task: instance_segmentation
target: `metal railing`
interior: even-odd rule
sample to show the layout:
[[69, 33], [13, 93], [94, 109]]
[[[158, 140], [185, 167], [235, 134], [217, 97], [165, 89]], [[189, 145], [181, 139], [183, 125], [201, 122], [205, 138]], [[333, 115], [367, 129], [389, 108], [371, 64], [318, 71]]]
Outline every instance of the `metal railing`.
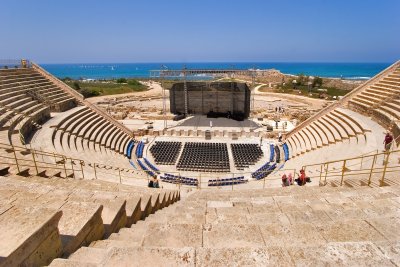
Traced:
[[61, 154], [35, 149], [28, 147], [13, 146], [8, 144], [0, 143], [0, 163], [3, 167], [6, 166], [13, 168], [15, 173], [19, 174], [23, 174], [27, 172], [31, 175], [43, 176], [45, 173], [50, 171], [50, 176], [56, 176], [73, 178], [78, 179], [99, 179], [113, 182], [130, 184], [146, 185], [151, 178], [146, 172], [134, 170], [130, 168], [90, 162], [80, 159], [66, 156]]
[[[115, 166], [87, 161], [59, 154], [26, 147], [13, 146], [0, 143], [0, 165], [13, 167], [16, 173], [29, 173], [29, 175], [70, 177], [76, 179], [98, 179], [117, 183], [141, 186], [146, 186], [152, 178], [148, 171], [135, 169], [128, 167]], [[376, 181], [381, 185], [385, 185], [385, 180], [388, 175], [400, 173], [400, 163], [392, 157], [400, 156], [400, 150], [390, 150], [390, 151], [372, 154], [368, 153], [357, 157], [314, 164], [305, 165], [301, 167], [313, 181], [319, 181], [319, 185], [326, 185], [330, 182], [335, 182], [337, 187], [351, 182], [363, 180], [364, 185], [369, 186]], [[265, 178], [257, 180], [250, 178], [253, 172], [213, 173], [199, 173], [190, 175], [183, 172], [161, 171], [163, 177], [166, 173], [183, 178], [171, 183], [162, 182], [162, 186], [171, 189], [191, 188], [200, 190], [205, 189], [231, 190], [244, 189], [262, 189], [282, 186], [281, 176], [292, 174], [293, 182], [297, 175], [296, 169], [278, 169], [271, 171], [265, 171]], [[183, 177], [196, 179], [196, 183], [191, 185], [185, 181]], [[246, 183], [229, 178], [245, 177]], [[213, 180], [213, 186], [210, 186], [210, 180]], [[50, 170], [50, 174], [45, 173]]]
[[27, 68], [31, 67], [31, 63], [29, 60], [23, 59], [18, 60], [14, 59], [0, 59], [0, 70], [3, 69], [23, 68]]
[[[57, 176], [78, 179], [98, 179], [111, 182], [141, 186], [147, 186], [149, 181], [152, 179], [148, 171], [119, 166], [115, 166], [93, 162], [89, 162], [78, 158], [70, 157], [60, 154], [27, 147], [12, 146], [12, 145], [0, 143], [0, 163], [3, 167], [8, 166], [14, 169], [14, 173], [19, 174], [25, 174], [43, 176]], [[296, 169], [279, 169], [274, 171], [264, 171], [268, 174], [265, 178], [257, 180], [249, 178], [253, 172], [228, 173], [223, 173], [219, 174], [213, 173], [199, 173], [195, 176], [191, 175], [186, 175], [185, 172], [174, 172], [166, 171], [159, 175], [162, 176], [166, 173], [180, 177], [189, 177], [197, 180], [196, 186], [188, 185], [182, 179], [175, 183], [161, 182], [165, 188], [176, 188], [215, 189], [236, 190], [234, 189], [257, 188], [262, 189], [270, 187], [276, 187], [281, 185], [281, 175], [291, 173], [294, 179], [296, 173]], [[244, 183], [233, 182], [227, 186], [223, 179], [240, 177], [244, 176], [248, 181]], [[209, 179], [216, 181], [213, 186], [209, 186]]]
[[[400, 173], [400, 154], [400, 150], [390, 149], [392, 150], [372, 154], [368, 153], [357, 157], [350, 158], [313, 164], [303, 165], [302, 169], [306, 170], [311, 178], [318, 179], [321, 185], [326, 185], [329, 181], [341, 186], [346, 183], [360, 182], [369, 186], [375, 179], [380, 185], [385, 185], [385, 180], [389, 174], [396, 173], [396, 174]], [[399, 159], [393, 159], [396, 155]]]

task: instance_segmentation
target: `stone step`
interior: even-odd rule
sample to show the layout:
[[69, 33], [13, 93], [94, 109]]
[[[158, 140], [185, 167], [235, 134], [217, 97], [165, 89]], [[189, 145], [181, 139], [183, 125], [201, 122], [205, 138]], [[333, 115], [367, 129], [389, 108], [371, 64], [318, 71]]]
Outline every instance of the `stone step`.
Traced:
[[[286, 247], [278, 246], [231, 248], [148, 248], [139, 247], [115, 248], [107, 250], [105, 258], [104, 254], [98, 255], [102, 258], [94, 263], [85, 260], [83, 251], [78, 259], [57, 259], [52, 262], [50, 266], [95, 266], [99, 265], [106, 266], [131, 266], [133, 262], [135, 266], [253, 266], [362, 266], [394, 266], [393, 263], [397, 263], [399, 258], [397, 252], [398, 244], [394, 243], [382, 242], [375, 244], [371, 242], [333, 242], [320, 246], [316, 246], [311, 244], [307, 246], [290, 246]], [[87, 251], [87, 258], [93, 256], [97, 252]]]
[[33, 209], [13, 207], [4, 212], [0, 216], [0, 226], [1, 230], [0, 235], [2, 242], [0, 242], [0, 266], [41, 266], [49, 264], [53, 259], [62, 255], [62, 246], [60, 237], [58, 231], [58, 224], [63, 212], [50, 209]]
[[105, 258], [107, 254], [107, 250], [106, 249], [91, 247], [81, 247], [81, 248], [68, 257], [68, 260], [74, 261], [82, 263], [87, 263], [100, 264]]

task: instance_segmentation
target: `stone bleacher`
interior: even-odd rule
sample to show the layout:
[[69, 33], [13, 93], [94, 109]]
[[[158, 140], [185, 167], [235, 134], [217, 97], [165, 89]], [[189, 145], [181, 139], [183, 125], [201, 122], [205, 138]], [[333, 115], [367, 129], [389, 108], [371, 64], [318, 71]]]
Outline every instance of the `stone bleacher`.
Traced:
[[81, 106], [74, 109], [74, 112], [68, 114], [60, 121], [56, 125], [52, 126], [52, 136], [55, 146], [58, 146], [57, 151], [61, 152], [65, 149], [70, 150], [80, 150], [78, 149], [98, 151], [104, 149], [108, 149], [124, 155], [126, 154], [129, 143], [133, 139], [129, 136], [121, 131], [107, 120], [86, 106]]
[[393, 134], [397, 139], [400, 135], [400, 66], [392, 72], [388, 74], [377, 82], [369, 86], [364, 90], [362, 91], [349, 101], [349, 107], [359, 112], [370, 114], [379, 122], [387, 127], [392, 129]]
[[307, 125], [302, 129], [298, 131], [287, 139], [285, 141], [289, 149], [289, 153], [291, 158], [298, 156], [310, 151], [346, 140], [352, 137], [358, 142], [359, 138], [365, 138], [365, 133], [366, 131], [358, 121], [352, 117], [346, 109], [342, 108], [338, 108], [323, 116]]
[[0, 85], [2, 90], [2, 94], [6, 97], [10, 96], [15, 97], [15, 92], [20, 92], [33, 98], [39, 102], [49, 104], [51, 111], [61, 112], [69, 109], [72, 107], [76, 106], [76, 99], [58, 87], [53, 83], [47, 79], [36, 70], [33, 68], [18, 68], [16, 69], [4, 69], [0, 70], [0, 78], [1, 82]]
[[40, 177], [25, 177], [12, 175], [7, 177], [0, 176], [0, 185], [1, 211], [0, 220], [1, 230], [0, 237], [8, 242], [0, 244], [0, 266], [15, 266], [21, 264], [37, 266], [47, 264], [56, 257], [69, 255], [82, 246], [88, 245], [93, 241], [109, 237], [113, 233], [118, 232], [121, 228], [128, 227], [158, 210], [167, 206], [179, 199], [179, 193], [175, 191], [150, 189], [123, 185], [101, 181], [65, 179], [54, 177], [47, 179]]
[[106, 240], [92, 242], [90, 246], [81, 248], [67, 259], [56, 259], [49, 266], [127, 266], [133, 264], [139, 266], [396, 266], [400, 264], [400, 254], [399, 250], [400, 234], [399, 203], [400, 187], [367, 188], [299, 187], [294, 186], [285, 188], [272, 188], [264, 190], [219, 191], [211, 190], [198, 191], [177, 203], [154, 214], [132, 226], [112, 235]]

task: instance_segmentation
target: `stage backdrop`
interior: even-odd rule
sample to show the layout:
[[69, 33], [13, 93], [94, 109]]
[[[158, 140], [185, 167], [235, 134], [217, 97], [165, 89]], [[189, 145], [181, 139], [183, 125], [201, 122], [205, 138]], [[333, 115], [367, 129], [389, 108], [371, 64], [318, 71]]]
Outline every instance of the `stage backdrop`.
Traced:
[[[250, 91], [248, 87], [245, 83], [229, 82], [187, 82], [188, 100], [188, 114], [197, 114], [206, 115], [210, 112], [221, 113], [241, 114], [246, 118], [248, 118], [250, 111]], [[170, 90], [170, 109], [173, 114], [185, 114], [184, 88], [184, 82], [180, 82], [174, 84]]]

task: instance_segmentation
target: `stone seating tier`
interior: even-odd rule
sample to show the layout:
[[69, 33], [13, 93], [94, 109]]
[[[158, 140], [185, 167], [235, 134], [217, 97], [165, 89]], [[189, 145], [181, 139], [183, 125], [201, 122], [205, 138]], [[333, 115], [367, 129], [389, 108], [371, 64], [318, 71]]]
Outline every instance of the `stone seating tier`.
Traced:
[[399, 243], [400, 237], [399, 200], [400, 186], [373, 188], [366, 187], [352, 188], [340, 187], [293, 187], [259, 190], [220, 191], [212, 190], [198, 191], [177, 203], [150, 216], [145, 220], [113, 234], [106, 240], [92, 242], [90, 246], [81, 248], [67, 259], [56, 259], [49, 266], [122, 266], [134, 263], [142, 266], [221, 266], [240, 265], [255, 266], [313, 266], [317, 265], [332, 266], [394, 266], [400, 263]]
[[179, 199], [179, 193], [175, 191], [140, 188], [101, 181], [65, 179], [58, 178], [26, 177], [12, 175], [7, 177], [0, 176], [0, 211], [0, 225], [2, 229], [1, 238], [8, 241], [0, 246], [0, 266], [18, 265], [23, 264], [36, 266], [49, 264], [52, 259], [63, 255], [68, 256], [81, 246], [89, 245], [93, 241], [107, 237], [124, 227], [128, 227], [151, 214], [171, 204]]

